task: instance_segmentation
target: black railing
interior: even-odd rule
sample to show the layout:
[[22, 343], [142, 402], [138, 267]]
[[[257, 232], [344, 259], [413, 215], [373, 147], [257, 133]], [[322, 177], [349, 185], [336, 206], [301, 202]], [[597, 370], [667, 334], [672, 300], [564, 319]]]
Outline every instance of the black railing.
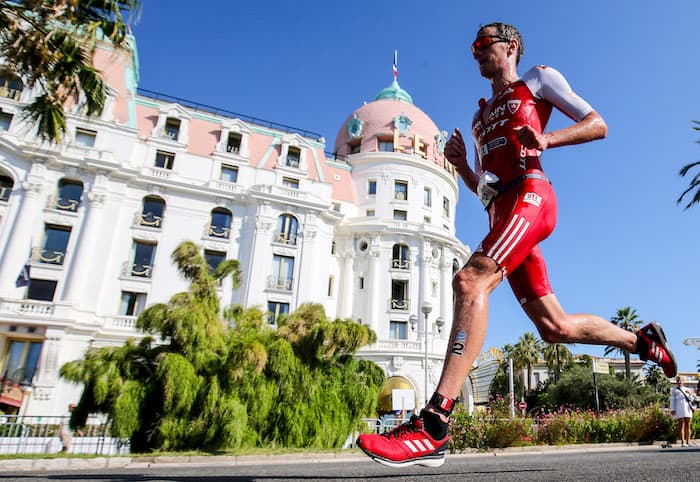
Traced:
[[319, 139], [324, 136], [315, 132], [302, 129], [246, 115], [200, 103], [177, 97], [141, 88], [137, 88], [137, 93], [155, 100], [163, 100], [177, 103], [192, 109], [226, 117], [238, 118], [246, 122], [290, 133], [296, 133], [308, 138], [315, 140]]

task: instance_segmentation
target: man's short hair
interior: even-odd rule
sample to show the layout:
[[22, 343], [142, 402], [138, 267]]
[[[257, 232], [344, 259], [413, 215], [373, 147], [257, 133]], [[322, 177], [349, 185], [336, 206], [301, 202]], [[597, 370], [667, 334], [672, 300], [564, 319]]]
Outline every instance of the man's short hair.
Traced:
[[515, 26], [499, 22], [493, 22], [480, 27], [480, 31], [488, 27], [492, 27], [496, 29], [496, 34], [501, 37], [510, 40], [514, 39], [518, 41], [518, 52], [516, 58], [516, 65], [518, 64], [522, 55], [524, 55], [524, 43], [520, 32]]

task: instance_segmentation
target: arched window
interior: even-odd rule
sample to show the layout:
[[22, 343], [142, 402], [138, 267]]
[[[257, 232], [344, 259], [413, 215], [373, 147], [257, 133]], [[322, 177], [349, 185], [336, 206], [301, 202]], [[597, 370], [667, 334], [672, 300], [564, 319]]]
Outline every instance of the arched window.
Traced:
[[207, 235], [222, 238], [229, 238], [232, 218], [232, 213], [227, 209], [218, 207], [212, 210], [210, 222]]
[[9, 201], [9, 198], [13, 189], [14, 181], [9, 177], [4, 175], [0, 175], [0, 201], [5, 202]]
[[290, 214], [283, 214], [278, 217], [277, 228], [276, 241], [285, 244], [297, 245], [298, 222], [296, 218]]
[[0, 73], [0, 96], [13, 99], [14, 100], [19, 100], [23, 88], [23, 84], [20, 78], [9, 72], [5, 71]]
[[58, 184], [58, 191], [55, 202], [53, 206], [54, 208], [66, 211], [77, 212], [78, 208], [80, 204], [83, 191], [83, 182], [65, 179], [61, 179]]
[[392, 252], [392, 263], [391, 267], [394, 269], [408, 270], [410, 267], [410, 249], [407, 245], [403, 244], [394, 244]]
[[140, 225], [160, 228], [162, 224], [165, 206], [165, 201], [161, 198], [157, 196], [146, 196], [143, 200], [143, 207], [138, 222]]

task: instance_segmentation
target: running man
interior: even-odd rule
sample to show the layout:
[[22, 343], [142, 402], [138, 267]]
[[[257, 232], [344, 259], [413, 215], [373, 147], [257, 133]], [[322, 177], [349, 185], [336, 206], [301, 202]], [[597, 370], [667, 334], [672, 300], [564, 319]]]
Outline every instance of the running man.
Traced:
[[[520, 32], [513, 26], [501, 23], [491, 23], [480, 28], [472, 45], [472, 53], [482, 76], [491, 82], [491, 99], [481, 99], [472, 122], [472, 135], [475, 146], [475, 170], [467, 162], [465, 143], [459, 129], [455, 129], [444, 150], [445, 156], [456, 168], [468, 188], [480, 198], [488, 213], [490, 230], [464, 267], [457, 273], [453, 281], [455, 300], [453, 324], [442, 374], [436, 390], [425, 408], [408, 422], [385, 434], [364, 434], [359, 437], [358, 444], [367, 455], [377, 462], [396, 467], [411, 465], [439, 466], [443, 464], [448, 438], [449, 418], [468, 373], [484, 342], [487, 326], [489, 294], [506, 278], [525, 312], [537, 328], [543, 340], [549, 343], [577, 343], [614, 346], [659, 364], [668, 378], [676, 376], [677, 368], [661, 327], [652, 321], [635, 333], [624, 330], [594, 314], [567, 314], [559, 303], [550, 285], [544, 260], [537, 244], [550, 235], [556, 225], [557, 205], [555, 194], [542, 169], [539, 156], [547, 149], [593, 141], [606, 137], [607, 127], [601, 116], [585, 101], [574, 93], [562, 74], [550, 67], [536, 66], [519, 77], [517, 67], [524, 50]], [[554, 107], [573, 120], [573, 125], [545, 133], [545, 127]]]

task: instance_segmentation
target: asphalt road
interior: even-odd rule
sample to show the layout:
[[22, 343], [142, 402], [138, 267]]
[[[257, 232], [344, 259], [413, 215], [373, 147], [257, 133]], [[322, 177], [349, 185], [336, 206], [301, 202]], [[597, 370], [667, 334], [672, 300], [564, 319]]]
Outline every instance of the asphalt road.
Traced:
[[440, 482], [445, 481], [607, 481], [700, 481], [700, 448], [663, 448], [656, 447], [634, 447], [610, 450], [603, 449], [555, 450], [540, 452], [472, 454], [448, 456], [446, 464], [438, 468], [411, 467], [402, 469], [394, 469], [377, 464], [361, 455], [354, 455], [329, 461], [302, 458], [290, 463], [289, 458], [266, 458], [260, 462], [250, 461], [243, 464], [225, 463], [212, 458], [210, 463], [200, 460], [195, 463], [180, 463], [173, 461], [166, 463], [134, 462], [123, 468], [89, 468], [69, 470], [39, 470], [11, 472], [0, 471], [0, 481], [44, 482], [58, 481], [101, 482], [163, 482], [292, 481], [369, 481], [379, 480]]

